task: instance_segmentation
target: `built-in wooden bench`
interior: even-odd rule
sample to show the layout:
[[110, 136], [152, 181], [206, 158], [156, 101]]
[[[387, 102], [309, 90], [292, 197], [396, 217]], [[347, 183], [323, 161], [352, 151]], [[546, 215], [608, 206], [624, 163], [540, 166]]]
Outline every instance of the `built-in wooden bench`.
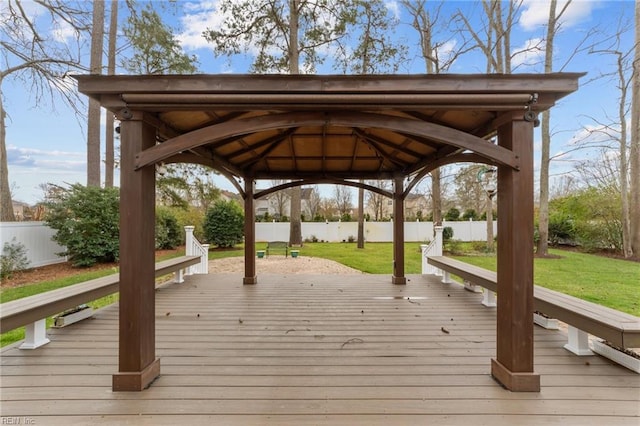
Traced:
[[[107, 276], [4, 303], [0, 304], [0, 334], [25, 325], [25, 341], [20, 348], [27, 349], [33, 349], [49, 342], [46, 336], [46, 318], [77, 306], [117, 292], [119, 288], [119, 273]], [[176, 272], [176, 282], [183, 282], [183, 270], [188, 267], [197, 264], [201, 261], [201, 256], [183, 256], [156, 263], [155, 270], [156, 277]]]
[[282, 252], [287, 258], [289, 251], [289, 247], [287, 242], [283, 241], [269, 241], [271, 242], [267, 242], [266, 251], [266, 255], [269, 256], [270, 254], [274, 254], [273, 251], [279, 252], [277, 251]]
[[[640, 318], [629, 314], [536, 285], [534, 285], [534, 310], [548, 317], [562, 321], [568, 325], [568, 343], [565, 348], [579, 355], [592, 355], [589, 345], [589, 334], [596, 336], [620, 348], [640, 348]], [[476, 285], [485, 288], [483, 304], [487, 306], [495, 306], [495, 299], [494, 292], [497, 292], [497, 276], [495, 272], [454, 259], [442, 256], [433, 256], [428, 258], [428, 263], [444, 271], [443, 282], [450, 282], [449, 273], [454, 274], [462, 278], [465, 282], [465, 288], [474, 291]]]

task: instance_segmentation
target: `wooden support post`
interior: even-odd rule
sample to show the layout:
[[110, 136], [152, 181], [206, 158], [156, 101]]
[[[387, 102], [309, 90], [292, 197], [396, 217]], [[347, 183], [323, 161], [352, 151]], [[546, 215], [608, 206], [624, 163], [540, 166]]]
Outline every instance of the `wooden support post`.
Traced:
[[402, 285], [406, 284], [404, 257], [404, 210], [403, 187], [403, 176], [395, 177], [394, 185], [393, 204], [394, 215], [393, 213], [393, 247], [394, 253], [393, 270], [392, 283]]
[[534, 341], [533, 313], [534, 309], [533, 282], [533, 122], [523, 121], [523, 112], [517, 112], [505, 123], [498, 128], [498, 141], [499, 145], [512, 151], [519, 159], [519, 170], [506, 166], [500, 166], [498, 176], [498, 223], [497, 280], [499, 299], [497, 310], [497, 358], [492, 360], [492, 376], [508, 389], [514, 391], [540, 391], [540, 377], [533, 371]]
[[245, 213], [244, 234], [245, 236], [245, 275], [243, 280], [243, 284], [257, 284], [255, 252], [255, 218], [254, 195], [254, 180], [249, 177], [245, 177], [245, 197], [244, 201]]
[[120, 195], [120, 266], [119, 337], [119, 372], [113, 376], [113, 391], [142, 391], [160, 374], [160, 361], [155, 356], [155, 203], [155, 164], [136, 170], [134, 165], [136, 157], [140, 152], [155, 145], [156, 137], [156, 129], [144, 122], [142, 113], [127, 111], [127, 117], [122, 117], [121, 128], [121, 172]]

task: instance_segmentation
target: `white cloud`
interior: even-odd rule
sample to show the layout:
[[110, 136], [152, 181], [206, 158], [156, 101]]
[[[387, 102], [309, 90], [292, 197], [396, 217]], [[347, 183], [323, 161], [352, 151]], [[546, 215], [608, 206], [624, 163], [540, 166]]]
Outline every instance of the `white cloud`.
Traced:
[[60, 22], [62, 23], [57, 23], [53, 29], [52, 28], [52, 33], [55, 40], [63, 43], [69, 40], [78, 36], [77, 32], [70, 24], [65, 21]]
[[224, 15], [219, 9], [219, 0], [212, 1], [190, 2], [185, 3], [183, 7], [185, 14], [180, 19], [183, 30], [184, 31], [176, 36], [184, 49], [188, 49], [211, 48], [211, 45], [207, 42], [203, 36], [203, 32], [210, 28], [220, 28], [224, 21]]
[[[548, 21], [550, 0], [524, 0], [523, 5], [523, 10], [520, 17], [519, 25], [523, 30], [530, 31], [542, 26], [546, 26]], [[590, 15], [595, 4], [593, 1], [573, 1], [564, 13], [561, 20], [564, 29], [577, 24], [582, 21]], [[560, 12], [566, 3], [566, 1], [560, 0], [556, 7], [556, 13]]]
[[620, 132], [618, 128], [613, 128], [600, 125], [586, 125], [575, 132], [567, 142], [567, 145], [571, 146], [582, 145], [600, 145], [598, 146], [609, 144], [618, 137]]
[[400, 7], [397, 1], [395, 0], [385, 1], [385, 6], [393, 15], [395, 19], [399, 20], [400, 18]]
[[532, 38], [525, 41], [523, 45], [513, 48], [512, 52], [513, 56], [511, 64], [513, 70], [514, 70], [520, 67], [534, 66], [544, 60], [543, 40], [540, 38]]
[[76, 169], [80, 166], [85, 167], [86, 161], [84, 152], [73, 152], [53, 150], [51, 151], [33, 148], [20, 148], [14, 145], [7, 145], [7, 161], [9, 165], [13, 165], [26, 167], [51, 168], [67, 170]]

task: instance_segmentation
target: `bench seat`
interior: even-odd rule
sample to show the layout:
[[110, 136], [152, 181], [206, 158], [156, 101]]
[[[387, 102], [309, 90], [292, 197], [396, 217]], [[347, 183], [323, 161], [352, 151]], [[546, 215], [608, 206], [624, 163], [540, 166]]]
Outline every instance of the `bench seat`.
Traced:
[[[119, 288], [119, 273], [114, 274], [80, 283], [0, 304], [0, 334], [14, 329], [37, 321], [102, 297], [118, 292]], [[156, 263], [154, 276], [159, 277], [201, 262], [199, 256], [182, 256]]]
[[268, 256], [271, 254], [275, 254], [272, 252], [277, 251], [278, 251], [282, 252], [287, 258], [289, 251], [289, 247], [287, 242], [283, 241], [269, 241], [271, 242], [267, 242], [266, 251], [266, 255]]
[[[534, 290], [534, 310], [564, 322], [573, 327], [601, 338], [621, 348], [635, 348], [640, 347], [640, 318], [635, 316], [569, 295], [535, 285]], [[486, 269], [444, 256], [434, 256], [428, 258], [428, 263], [436, 267], [459, 276], [492, 292], [497, 292], [497, 273]]]

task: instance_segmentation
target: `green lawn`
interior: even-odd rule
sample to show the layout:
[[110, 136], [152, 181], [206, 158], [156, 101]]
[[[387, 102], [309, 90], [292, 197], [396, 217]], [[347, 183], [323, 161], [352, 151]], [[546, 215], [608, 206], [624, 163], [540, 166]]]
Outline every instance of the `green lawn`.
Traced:
[[[640, 317], [640, 264], [632, 262], [567, 251], [553, 250], [550, 252], [561, 257], [556, 259], [535, 259], [535, 283], [539, 285], [635, 315]], [[300, 255], [330, 259], [367, 273], [376, 274], [392, 274], [392, 243], [366, 243], [364, 249], [357, 249], [356, 243], [306, 243], [300, 250]], [[80, 273], [72, 277], [11, 289], [0, 291], [0, 301], [4, 302], [73, 284], [117, 272], [114, 268], [100, 271]], [[420, 243], [405, 243], [405, 274], [421, 274]], [[496, 260], [494, 256], [455, 256], [459, 259], [475, 265], [495, 270]], [[209, 254], [210, 259], [244, 256], [243, 245], [229, 250], [212, 250]], [[24, 338], [23, 328], [1, 335], [1, 346]], [[117, 294], [95, 301], [90, 304], [95, 309], [117, 301]], [[262, 248], [263, 243], [257, 243], [256, 248]], [[165, 256], [157, 260], [163, 260], [172, 256]]]
[[[640, 263], [560, 250], [550, 250], [551, 254], [560, 256], [560, 259], [546, 258], [535, 258], [534, 263], [534, 280], [535, 284], [638, 316], [640, 316]], [[496, 258], [483, 256], [454, 256], [458, 259], [491, 270], [496, 270]]]

